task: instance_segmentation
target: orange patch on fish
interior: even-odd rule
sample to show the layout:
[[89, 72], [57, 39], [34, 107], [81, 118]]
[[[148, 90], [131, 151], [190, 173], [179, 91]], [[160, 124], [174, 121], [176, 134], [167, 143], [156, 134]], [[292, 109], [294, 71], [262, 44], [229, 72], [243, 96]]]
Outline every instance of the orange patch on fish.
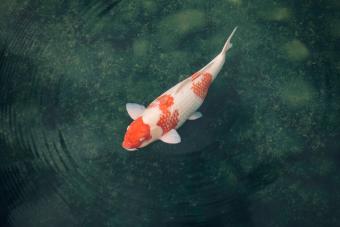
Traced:
[[156, 99], [156, 102], [151, 103], [149, 106], [151, 108], [158, 106], [162, 113], [161, 112], [160, 118], [157, 123], [158, 126], [162, 128], [163, 134], [167, 133], [167, 132], [176, 127], [179, 121], [179, 114], [178, 110], [176, 110], [171, 113], [170, 108], [174, 103], [174, 98], [170, 95], [163, 95]]
[[157, 125], [161, 127], [163, 131], [163, 134], [167, 133], [167, 132], [176, 127], [179, 121], [179, 114], [178, 110], [176, 110], [172, 113], [172, 115], [170, 111], [163, 112], [161, 116], [160, 117], [159, 122], [158, 120]]
[[[193, 81], [191, 89], [192, 89], [195, 94], [199, 97], [203, 99], [206, 97], [208, 90], [212, 82], [212, 75], [209, 73], [196, 73], [192, 75], [192, 81]], [[195, 81], [195, 80], [200, 80], [196, 82]]]
[[154, 101], [150, 104], [149, 104], [148, 108], [153, 108], [159, 106], [159, 107], [162, 111], [165, 110], [172, 105], [173, 105], [174, 101], [173, 97], [170, 95], [163, 95], [159, 97]]
[[198, 78], [201, 74], [200, 72], [197, 72], [195, 73], [191, 76], [192, 81], [193, 80], [194, 80]]
[[159, 103], [159, 106], [162, 112], [163, 112], [167, 111], [169, 107], [171, 107], [174, 103], [174, 98], [170, 95], [163, 95], [161, 96], [157, 99]]

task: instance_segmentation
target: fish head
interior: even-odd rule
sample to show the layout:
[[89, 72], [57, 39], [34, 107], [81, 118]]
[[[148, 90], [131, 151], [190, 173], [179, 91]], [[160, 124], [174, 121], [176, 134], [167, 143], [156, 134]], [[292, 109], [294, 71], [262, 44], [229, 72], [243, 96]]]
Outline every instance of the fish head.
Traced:
[[135, 150], [150, 141], [152, 137], [151, 135], [150, 126], [143, 121], [142, 117], [139, 117], [130, 124], [127, 128], [127, 130], [123, 140], [122, 147], [127, 150]]

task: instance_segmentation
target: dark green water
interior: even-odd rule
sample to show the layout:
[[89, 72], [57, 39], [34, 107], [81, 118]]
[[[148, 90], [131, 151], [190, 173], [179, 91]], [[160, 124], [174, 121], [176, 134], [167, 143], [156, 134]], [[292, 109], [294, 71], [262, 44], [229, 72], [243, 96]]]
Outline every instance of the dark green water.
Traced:
[[[340, 226], [340, 220], [340, 85], [340, 3], [336, 0], [267, 1], [259, 0], [194, 0], [188, 1], [70, 0], [1, 0], [0, 9], [0, 226], [87, 226], [139, 227], [218, 226]], [[206, 64], [220, 51], [226, 38], [235, 26], [239, 26], [224, 67], [212, 86], [201, 110], [204, 118], [189, 122], [179, 129], [183, 142], [177, 146], [158, 142], [136, 152], [126, 152], [120, 145], [130, 119], [125, 110], [125, 102], [134, 102], [146, 105], [165, 90]]]

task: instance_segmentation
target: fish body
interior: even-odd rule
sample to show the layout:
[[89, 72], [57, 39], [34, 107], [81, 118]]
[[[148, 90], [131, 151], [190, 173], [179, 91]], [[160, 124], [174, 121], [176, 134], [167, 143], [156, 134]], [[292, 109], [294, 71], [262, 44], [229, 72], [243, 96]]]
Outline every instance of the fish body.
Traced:
[[157, 140], [172, 144], [180, 143], [181, 139], [176, 129], [182, 126], [188, 120], [195, 120], [203, 116], [197, 110], [202, 104], [208, 92], [210, 86], [217, 76], [224, 64], [227, 51], [232, 47], [230, 40], [236, 31], [236, 27], [227, 40], [221, 52], [210, 62], [204, 67], [187, 78], [177, 84], [159, 96], [145, 108], [144, 106], [138, 104], [130, 103], [126, 104], [127, 112], [134, 121], [128, 126], [122, 145], [126, 150], [135, 150], [144, 147]]

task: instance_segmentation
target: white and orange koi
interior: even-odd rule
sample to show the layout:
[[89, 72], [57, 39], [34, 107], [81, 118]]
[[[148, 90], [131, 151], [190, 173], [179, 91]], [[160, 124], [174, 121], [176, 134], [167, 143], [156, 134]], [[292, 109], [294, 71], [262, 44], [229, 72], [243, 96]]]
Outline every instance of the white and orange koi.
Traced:
[[128, 126], [122, 145], [126, 150], [135, 150], [144, 147], [157, 140], [160, 140], [166, 143], [173, 144], [181, 143], [181, 138], [176, 129], [183, 125], [186, 120], [195, 120], [203, 116], [197, 110], [202, 104], [207, 94], [209, 88], [224, 64], [227, 51], [231, 48], [232, 45], [230, 41], [237, 28], [237, 26], [228, 38], [221, 52], [210, 62], [204, 67], [189, 77], [174, 86], [154, 100], [147, 108], [141, 105], [132, 103], [127, 103], [126, 106], [127, 112], [134, 121]]

